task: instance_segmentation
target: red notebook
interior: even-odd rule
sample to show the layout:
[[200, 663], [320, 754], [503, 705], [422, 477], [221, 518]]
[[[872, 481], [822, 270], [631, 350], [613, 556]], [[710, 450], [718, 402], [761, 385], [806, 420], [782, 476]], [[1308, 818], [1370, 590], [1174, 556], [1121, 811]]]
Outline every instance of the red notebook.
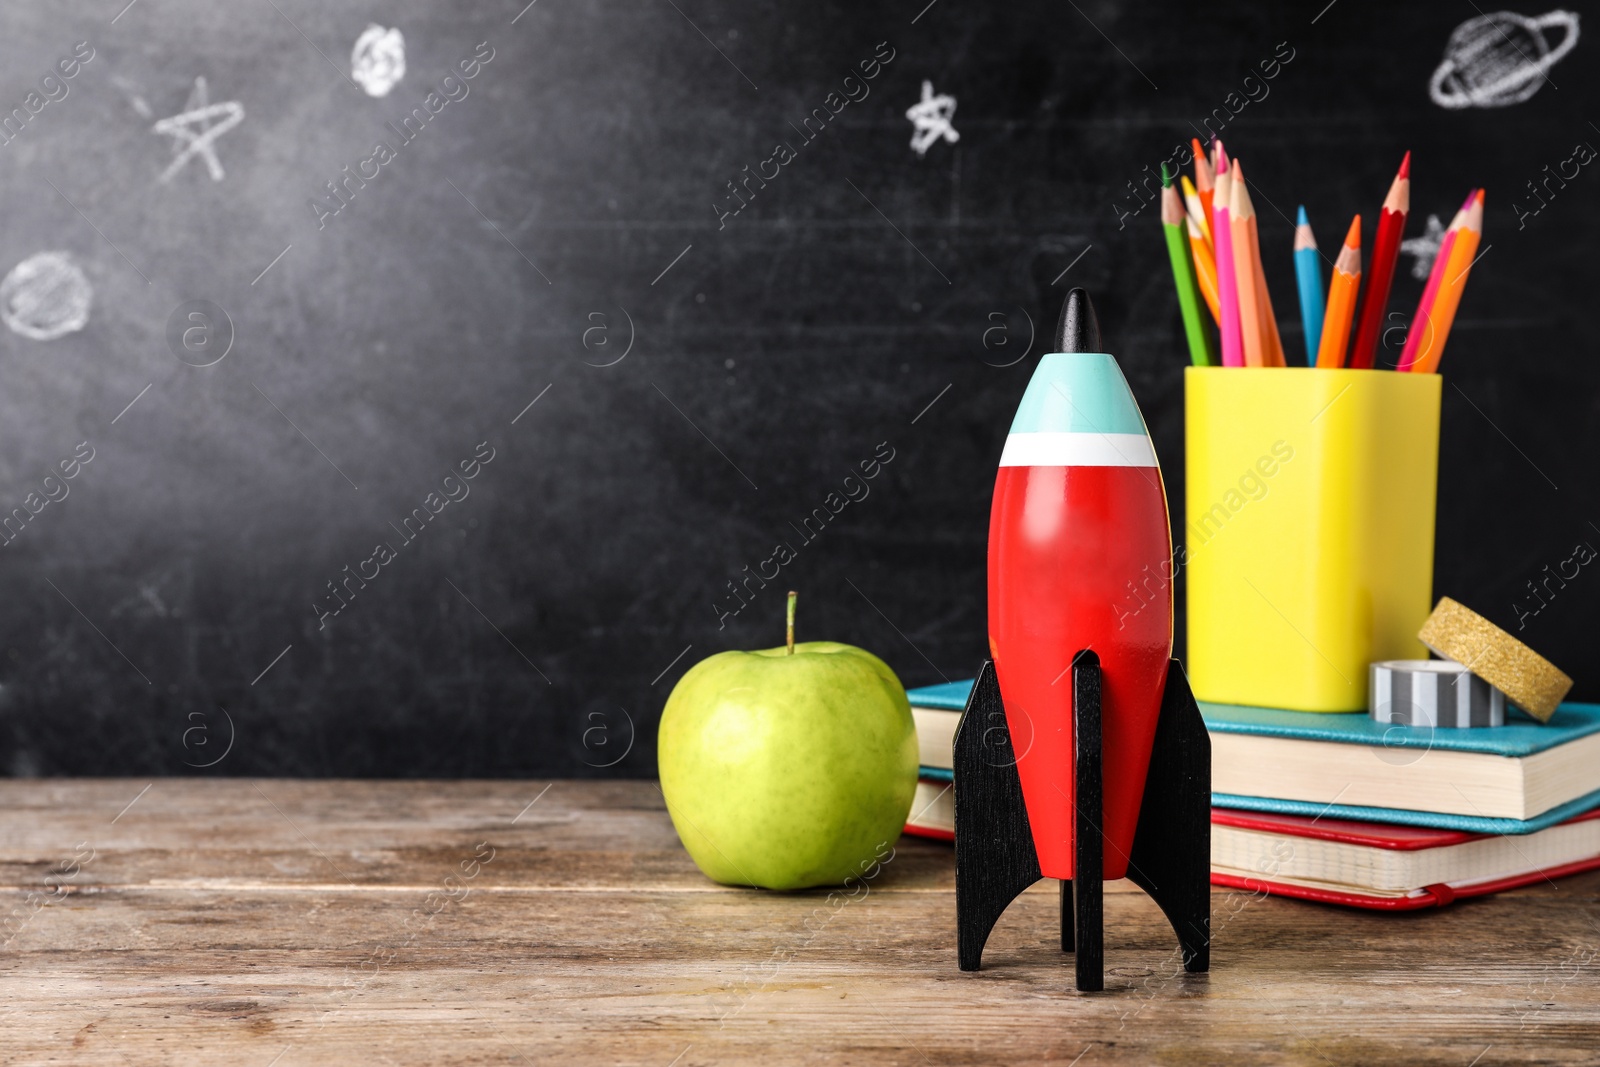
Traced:
[[906, 833], [947, 841], [954, 841], [954, 801], [951, 782], [930, 778], [920, 778], [905, 828]]
[[[1396, 911], [1442, 906], [1460, 898], [1485, 895], [1600, 867], [1600, 808], [1531, 834], [1487, 835], [1412, 826], [1212, 808], [1212, 884], [1352, 907]], [[907, 833], [953, 841], [954, 805], [949, 781], [922, 779], [906, 827]]]
[[1446, 905], [1460, 898], [1489, 894], [1600, 867], [1600, 810], [1593, 810], [1534, 833], [1522, 835], [1486, 835], [1419, 827], [1213, 808], [1212, 815], [1212, 883], [1320, 902], [1383, 910], [1409, 910]]

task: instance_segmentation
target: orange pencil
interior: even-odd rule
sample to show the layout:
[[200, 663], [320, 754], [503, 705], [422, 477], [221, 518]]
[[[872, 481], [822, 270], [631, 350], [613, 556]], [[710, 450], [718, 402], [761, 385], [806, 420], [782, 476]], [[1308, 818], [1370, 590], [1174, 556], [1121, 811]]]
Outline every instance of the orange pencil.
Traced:
[[1316, 360], [1317, 368], [1339, 368], [1344, 366], [1346, 349], [1361, 276], [1360, 232], [1361, 218], [1359, 214], [1353, 219], [1334, 267], [1329, 286], [1320, 345]]
[[1213, 251], [1201, 233], [1196, 219], [1191, 216], [1186, 219], [1189, 245], [1195, 267], [1197, 281], [1201, 294], [1211, 313], [1213, 319], [1220, 327], [1221, 317], [1217, 281], [1217, 269]]
[[1250, 225], [1252, 239], [1256, 241], [1257, 246], [1253, 251], [1258, 310], [1261, 320], [1261, 327], [1264, 349], [1264, 366], [1286, 367], [1285, 355], [1262, 265], [1256, 221], [1252, 217]]
[[1194, 154], [1195, 185], [1202, 209], [1201, 218], [1208, 220], [1204, 228], [1208, 241], [1214, 242], [1214, 236], [1210, 233], [1209, 220], [1213, 215], [1214, 198], [1215, 172], [1198, 138], [1193, 138], [1191, 142]]
[[[1263, 366], [1286, 366], [1281, 339], [1265, 278], [1259, 240], [1258, 224], [1252, 207], [1249, 224], [1251, 252], [1253, 263], [1256, 305], [1263, 348]], [[1243, 181], [1243, 171], [1237, 171], [1234, 175], [1236, 180]]]
[[1456, 237], [1431, 315], [1434, 328], [1434, 336], [1430, 351], [1420, 356], [1410, 369], [1415, 372], [1432, 373], [1437, 371], [1468, 275], [1475, 260], [1483, 226], [1484, 192], [1480, 189]]
[[1267, 366], [1267, 346], [1263, 332], [1257, 273], [1259, 269], [1259, 250], [1254, 211], [1240, 160], [1236, 156], [1229, 167], [1231, 179], [1229, 209], [1229, 221], [1244, 360], [1245, 367]]
[[1408, 329], [1401, 356], [1395, 370], [1410, 371], [1423, 354], [1431, 349], [1438, 336], [1433, 321], [1436, 299], [1447, 269], [1456, 238], [1465, 221], [1467, 213], [1475, 203], [1479, 190], [1474, 187], [1453, 217], [1443, 236], [1423, 292]]
[[1202, 293], [1214, 320], [1220, 325], [1221, 317], [1218, 295], [1214, 243], [1211, 233], [1209, 216], [1201, 204], [1197, 190], [1187, 177], [1179, 178], [1189, 219], [1188, 234], [1198, 282]]
[[[1252, 211], [1250, 230], [1254, 266], [1257, 306], [1261, 321], [1261, 330], [1264, 352], [1264, 365], [1281, 367], [1286, 365], [1281, 339], [1265, 277], [1259, 241], [1258, 224]], [[1242, 181], [1242, 172], [1238, 176]]]

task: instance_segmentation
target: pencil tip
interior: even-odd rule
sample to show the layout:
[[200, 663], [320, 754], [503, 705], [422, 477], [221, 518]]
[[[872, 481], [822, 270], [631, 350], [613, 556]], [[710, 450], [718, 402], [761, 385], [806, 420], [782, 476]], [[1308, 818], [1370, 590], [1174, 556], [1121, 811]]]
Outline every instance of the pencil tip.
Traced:
[[1168, 163], [1164, 161], [1161, 164], [1161, 180], [1163, 188], [1170, 188], [1172, 184], [1172, 174], [1171, 169]]
[[1303, 205], [1299, 205], [1297, 213], [1297, 226], [1308, 226], [1309, 223], [1306, 211]]
[[1069, 291], [1064, 301], [1056, 333], [1054, 351], [1062, 353], [1087, 352], [1100, 352], [1104, 350], [1096, 315], [1087, 291], [1080, 287]]
[[1354, 217], [1345, 239], [1345, 244], [1353, 248], [1360, 248], [1360, 235], [1361, 217], [1358, 213]]
[[1398, 172], [1398, 178], [1403, 179], [1409, 179], [1410, 175], [1411, 152], [1408, 150], [1404, 156]]

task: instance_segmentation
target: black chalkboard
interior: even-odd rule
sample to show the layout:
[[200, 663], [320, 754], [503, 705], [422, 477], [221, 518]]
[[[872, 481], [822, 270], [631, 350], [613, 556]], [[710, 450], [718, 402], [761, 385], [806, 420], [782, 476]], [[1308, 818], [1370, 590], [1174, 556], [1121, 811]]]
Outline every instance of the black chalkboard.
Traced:
[[[1155, 435], [1172, 501], [1182, 501], [1182, 333], [1155, 210], [1139, 191], [1177, 145], [1210, 128], [1248, 159], [1286, 347], [1300, 342], [1289, 267], [1293, 206], [1308, 204], [1326, 250], [1353, 211], [1374, 212], [1403, 150], [1414, 151], [1412, 237], [1477, 184], [1489, 189], [1485, 242], [1447, 355], [1436, 587], [1519, 633], [1577, 679], [1576, 698], [1600, 699], [1592, 645], [1600, 571], [1567, 561], [1600, 539], [1595, 493], [1600, 365], [1592, 342], [1600, 181], [1577, 147], [1597, 144], [1593, 56], [1574, 15], [1492, 15], [1450, 5], [1188, 3], [753, 5], [713, 1], [338, 4], [95, 1], [9, 7], [0, 18], [0, 181], [7, 199], [0, 239], [0, 513], [13, 515], [0, 552], [0, 753], [9, 774], [651, 775], [658, 711], [677, 676], [705, 654], [781, 642], [784, 587], [801, 589], [800, 636], [852, 641], [881, 653], [910, 685], [970, 676], [984, 657], [984, 546], [994, 469], [1008, 423], [1067, 286], [1086, 285]], [[907, 109], [953, 97], [955, 141], [928, 123], [917, 151]], [[1408, 313], [1421, 287], [1406, 256], [1391, 307]], [[1528, 585], [1557, 574], [1534, 612]]]

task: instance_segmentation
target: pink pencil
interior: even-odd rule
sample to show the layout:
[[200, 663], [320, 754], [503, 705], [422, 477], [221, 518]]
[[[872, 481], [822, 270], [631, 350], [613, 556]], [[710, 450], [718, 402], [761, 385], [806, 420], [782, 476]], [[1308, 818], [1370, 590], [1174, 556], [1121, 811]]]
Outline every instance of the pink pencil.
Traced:
[[1235, 275], [1234, 252], [1229, 215], [1234, 176], [1229, 165], [1228, 159], [1219, 139], [1216, 146], [1218, 161], [1215, 179], [1213, 209], [1214, 216], [1212, 229], [1218, 281], [1218, 300], [1221, 313], [1220, 327], [1222, 363], [1223, 367], [1241, 367], [1245, 365], [1237, 284]]
[[1396, 370], [1407, 372], [1423, 353], [1425, 344], [1431, 348], [1435, 332], [1432, 320], [1432, 311], [1457, 235], [1479, 190], [1472, 190], [1446, 230], [1412, 322]]

